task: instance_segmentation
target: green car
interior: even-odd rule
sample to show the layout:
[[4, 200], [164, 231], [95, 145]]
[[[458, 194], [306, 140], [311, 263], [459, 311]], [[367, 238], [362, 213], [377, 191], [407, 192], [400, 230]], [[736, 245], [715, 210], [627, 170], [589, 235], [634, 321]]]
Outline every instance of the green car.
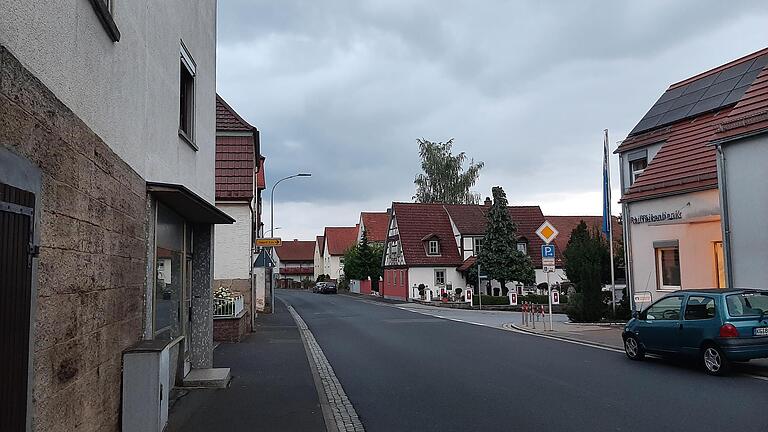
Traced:
[[768, 291], [749, 289], [703, 289], [676, 291], [655, 302], [641, 312], [635, 312], [632, 319], [626, 324], [623, 334], [625, 353], [631, 360], [642, 360], [646, 353], [661, 355], [684, 355], [698, 358], [708, 374], [716, 375], [726, 374], [731, 363], [760, 358], [768, 358]]

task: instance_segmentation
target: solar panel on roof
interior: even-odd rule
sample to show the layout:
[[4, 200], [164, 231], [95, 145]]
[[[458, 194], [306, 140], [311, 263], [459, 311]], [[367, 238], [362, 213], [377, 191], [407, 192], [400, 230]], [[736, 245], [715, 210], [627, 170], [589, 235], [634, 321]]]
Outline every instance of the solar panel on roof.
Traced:
[[734, 65], [719, 72], [701, 78], [681, 86], [667, 90], [651, 108], [630, 133], [632, 135], [647, 131], [707, 112], [716, 110], [738, 102], [762, 70], [768, 63], [768, 53], [760, 57]]

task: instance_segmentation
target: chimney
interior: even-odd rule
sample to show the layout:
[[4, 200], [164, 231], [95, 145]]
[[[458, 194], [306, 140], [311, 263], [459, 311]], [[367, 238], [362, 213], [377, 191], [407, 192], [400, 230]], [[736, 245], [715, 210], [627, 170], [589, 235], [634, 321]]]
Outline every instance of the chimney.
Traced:
[[492, 204], [491, 198], [490, 197], [486, 197], [484, 203], [485, 206], [490, 207]]

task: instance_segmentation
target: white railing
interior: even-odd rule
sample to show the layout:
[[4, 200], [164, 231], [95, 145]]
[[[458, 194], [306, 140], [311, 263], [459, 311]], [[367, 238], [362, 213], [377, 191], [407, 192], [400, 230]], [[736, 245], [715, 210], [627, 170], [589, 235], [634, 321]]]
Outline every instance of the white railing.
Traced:
[[236, 317], [244, 310], [244, 300], [242, 295], [236, 295], [230, 298], [214, 298], [214, 317]]

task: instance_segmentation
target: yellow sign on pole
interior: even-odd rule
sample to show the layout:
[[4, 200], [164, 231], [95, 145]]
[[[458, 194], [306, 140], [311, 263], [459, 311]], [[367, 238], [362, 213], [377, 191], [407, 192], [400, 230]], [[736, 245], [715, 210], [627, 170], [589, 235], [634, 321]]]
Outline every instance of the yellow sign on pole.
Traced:
[[282, 239], [280, 238], [257, 238], [254, 244], [258, 247], [277, 247], [282, 246]]
[[536, 230], [536, 234], [547, 244], [551, 243], [554, 239], [559, 233], [557, 229], [546, 219], [543, 224]]

